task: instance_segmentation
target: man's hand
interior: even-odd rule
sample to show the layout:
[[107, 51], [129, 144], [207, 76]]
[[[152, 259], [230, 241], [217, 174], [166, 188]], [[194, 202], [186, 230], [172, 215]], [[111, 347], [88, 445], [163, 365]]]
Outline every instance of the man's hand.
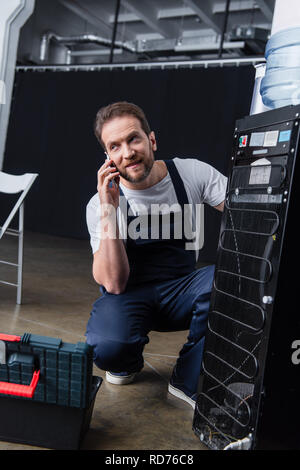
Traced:
[[224, 200], [223, 202], [216, 206], [214, 206], [214, 208], [221, 212], [225, 211], [224, 210]]
[[111, 204], [116, 209], [119, 205], [119, 194], [120, 196], [119, 187], [119, 173], [114, 165], [112, 160], [106, 160], [104, 164], [100, 168], [97, 176], [98, 180], [97, 189], [99, 196], [101, 204]]

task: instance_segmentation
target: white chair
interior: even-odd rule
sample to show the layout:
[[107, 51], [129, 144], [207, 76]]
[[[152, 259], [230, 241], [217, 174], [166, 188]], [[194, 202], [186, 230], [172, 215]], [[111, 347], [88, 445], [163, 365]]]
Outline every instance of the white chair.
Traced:
[[[16, 194], [21, 193], [13, 208], [4, 222], [3, 226], [0, 227], [0, 241], [4, 234], [16, 236], [18, 237], [18, 260], [17, 264], [2, 260], [0, 260], [0, 263], [17, 267], [17, 284], [0, 280], [0, 283], [17, 287], [17, 304], [21, 304], [22, 296], [22, 286], [23, 264], [23, 242], [24, 220], [24, 201], [26, 196], [38, 174], [32, 173], [28, 173], [21, 175], [13, 175], [0, 171], [0, 193], [11, 194]], [[18, 230], [9, 228], [9, 226], [17, 212], [19, 212], [19, 226]]]

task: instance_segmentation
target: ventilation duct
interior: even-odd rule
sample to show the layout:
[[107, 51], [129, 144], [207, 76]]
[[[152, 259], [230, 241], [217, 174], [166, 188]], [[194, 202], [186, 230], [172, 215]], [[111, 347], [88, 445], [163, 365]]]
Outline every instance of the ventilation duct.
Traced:
[[[108, 39], [92, 34], [86, 34], [75, 36], [60, 36], [52, 32], [46, 32], [42, 37], [40, 47], [40, 61], [44, 62], [48, 60], [51, 41], [55, 41], [55, 42], [64, 46], [70, 46], [78, 44], [87, 44], [91, 43], [109, 47], [113, 46], [112, 45], [112, 41]], [[119, 41], [114, 41], [114, 46], [130, 52], [135, 53], [136, 51], [135, 47], [131, 46], [127, 43]]]

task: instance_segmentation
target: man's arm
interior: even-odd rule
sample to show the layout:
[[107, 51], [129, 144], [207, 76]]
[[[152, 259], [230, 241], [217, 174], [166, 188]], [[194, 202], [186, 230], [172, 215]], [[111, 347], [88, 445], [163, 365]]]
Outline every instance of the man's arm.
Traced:
[[[110, 166], [111, 162], [107, 160], [102, 166], [98, 172], [98, 184], [97, 188], [99, 196], [102, 213], [100, 219], [101, 225], [100, 248], [94, 253], [93, 266], [93, 277], [97, 283], [103, 285], [108, 292], [114, 294], [121, 294], [125, 289], [130, 273], [128, 258], [123, 240], [119, 236], [119, 230], [117, 222], [117, 208], [119, 204], [119, 174], [116, 169]], [[116, 184], [111, 185], [113, 178]]]

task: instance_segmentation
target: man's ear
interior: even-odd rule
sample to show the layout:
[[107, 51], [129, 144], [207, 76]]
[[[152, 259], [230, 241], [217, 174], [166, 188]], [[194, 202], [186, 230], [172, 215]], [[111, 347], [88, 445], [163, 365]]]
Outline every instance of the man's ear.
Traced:
[[149, 135], [149, 138], [151, 145], [152, 150], [155, 151], [157, 150], [157, 144], [155, 135], [154, 131], [151, 131]]

